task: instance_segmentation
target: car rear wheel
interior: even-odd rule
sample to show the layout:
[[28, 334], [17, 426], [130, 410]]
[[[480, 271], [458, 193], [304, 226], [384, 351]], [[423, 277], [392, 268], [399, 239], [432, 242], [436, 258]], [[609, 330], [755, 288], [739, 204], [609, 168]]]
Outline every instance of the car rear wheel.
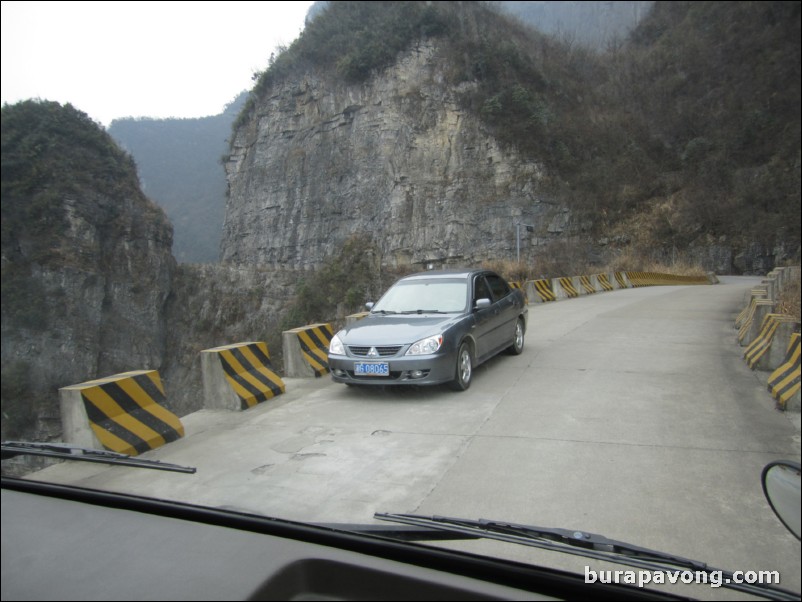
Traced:
[[468, 389], [471, 383], [472, 375], [472, 359], [469, 345], [463, 342], [460, 346], [457, 356], [455, 379], [450, 383], [450, 387], [454, 390], [461, 391]]

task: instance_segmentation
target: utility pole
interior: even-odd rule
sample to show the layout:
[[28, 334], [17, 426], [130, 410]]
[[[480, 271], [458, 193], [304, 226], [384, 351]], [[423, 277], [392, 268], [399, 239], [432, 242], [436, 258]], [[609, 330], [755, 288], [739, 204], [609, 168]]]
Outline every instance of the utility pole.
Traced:
[[534, 225], [526, 224], [519, 222], [516, 225], [516, 239], [517, 257], [517, 261], [520, 265], [520, 230], [522, 226], [525, 227], [527, 232], [530, 233], [534, 232]]

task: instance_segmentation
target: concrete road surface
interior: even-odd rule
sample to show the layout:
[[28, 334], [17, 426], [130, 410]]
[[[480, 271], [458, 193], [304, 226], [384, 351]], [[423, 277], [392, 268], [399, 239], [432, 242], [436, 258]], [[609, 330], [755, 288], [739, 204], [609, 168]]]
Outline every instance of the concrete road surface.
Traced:
[[[197, 467], [195, 476], [74, 463], [46, 469], [36, 477], [313, 522], [371, 522], [374, 511], [482, 518], [583, 530], [703, 561], [725, 570], [779, 570], [782, 586], [800, 592], [800, 543], [785, 531], [764, 500], [759, 479], [762, 466], [779, 457], [800, 461], [799, 416], [777, 411], [761, 377], [747, 368], [736, 340], [734, 318], [748, 300], [749, 289], [760, 279], [724, 277], [719, 285], [638, 288], [531, 306], [525, 351], [521, 356], [499, 356], [477, 370], [470, 390], [457, 394], [444, 388], [365, 390], [333, 384], [328, 379], [288, 380], [286, 395], [244, 412], [202, 411], [183, 418], [187, 437], [143, 456]], [[459, 543], [454, 547], [582, 571], [591, 561], [493, 542]], [[729, 594], [709, 588], [687, 594], [718, 599]]]

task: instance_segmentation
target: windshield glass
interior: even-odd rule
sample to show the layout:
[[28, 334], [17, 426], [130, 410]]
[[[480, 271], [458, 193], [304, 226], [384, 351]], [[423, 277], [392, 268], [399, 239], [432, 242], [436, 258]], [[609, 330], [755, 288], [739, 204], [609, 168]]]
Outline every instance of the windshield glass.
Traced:
[[[4, 454], [3, 475], [314, 524], [387, 525], [375, 513], [492, 521], [587, 533], [761, 577], [794, 592], [801, 591], [800, 547], [763, 498], [760, 471], [772, 460], [800, 461], [799, 379], [800, 151], [800, 3], [794, 2], [365, 2], [153, 3], [4, 2], [2, 6], [2, 440], [46, 444], [48, 455], [27, 455], [31, 447]], [[587, 558], [495, 540], [473, 539], [421, 543], [584, 574], [622, 567], [616, 559]], [[679, 585], [672, 593], [716, 599], [720, 587]]]
[[390, 288], [387, 292], [372, 309], [373, 312], [403, 313], [420, 311], [453, 313], [465, 311], [468, 300], [467, 280], [431, 280], [427, 279], [419, 281], [401, 282]]

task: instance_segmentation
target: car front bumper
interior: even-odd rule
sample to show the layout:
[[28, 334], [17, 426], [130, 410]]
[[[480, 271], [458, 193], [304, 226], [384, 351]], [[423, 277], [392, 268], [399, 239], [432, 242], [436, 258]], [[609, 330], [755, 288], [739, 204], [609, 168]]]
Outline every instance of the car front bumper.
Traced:
[[[390, 385], [431, 385], [449, 382], [455, 378], [456, 368], [456, 352], [439, 352], [431, 355], [413, 356], [402, 356], [376, 360], [337, 355], [329, 355], [328, 360], [332, 379], [336, 382], [349, 384], [385, 386]], [[389, 364], [389, 376], [382, 376], [370, 375], [360, 376], [355, 373], [355, 367], [357, 363], [366, 364]]]

